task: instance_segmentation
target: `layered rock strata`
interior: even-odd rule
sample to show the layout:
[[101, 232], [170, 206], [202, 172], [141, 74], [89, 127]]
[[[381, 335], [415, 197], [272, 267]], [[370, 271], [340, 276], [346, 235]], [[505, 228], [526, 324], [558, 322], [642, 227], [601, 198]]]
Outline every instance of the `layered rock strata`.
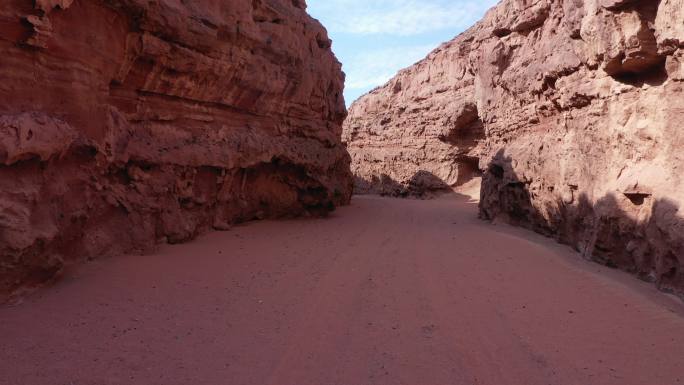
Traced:
[[386, 85], [369, 93], [352, 105], [343, 135], [353, 159], [352, 166], [360, 191], [385, 191], [388, 185], [410, 190], [413, 176], [427, 171], [449, 187], [472, 174], [474, 163], [483, 174], [480, 213], [485, 219], [506, 221], [536, 230], [576, 247], [585, 257], [632, 272], [643, 279], [656, 282], [661, 289], [684, 294], [684, 181], [684, 134], [680, 122], [684, 107], [684, 1], [678, 0], [504, 0], [471, 29], [433, 51], [426, 59], [401, 72]]
[[342, 93], [344, 77], [324, 28], [306, 14], [304, 0], [211, 1], [130, 0], [6, 0], [0, 10], [0, 290], [0, 297], [22, 287], [50, 279], [69, 263], [97, 257], [150, 250], [157, 242], [184, 242], [209, 229], [225, 229], [233, 223], [258, 218], [325, 213], [349, 200], [351, 193], [350, 159], [340, 140], [342, 122], [346, 114]]

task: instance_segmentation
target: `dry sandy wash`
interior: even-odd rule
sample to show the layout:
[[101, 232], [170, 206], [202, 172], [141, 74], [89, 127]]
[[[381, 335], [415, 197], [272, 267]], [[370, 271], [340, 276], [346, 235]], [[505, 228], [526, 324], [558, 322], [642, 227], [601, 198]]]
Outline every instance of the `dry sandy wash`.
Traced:
[[681, 302], [625, 274], [583, 261], [564, 247], [529, 232], [476, 220], [477, 205], [455, 196], [426, 201], [360, 197], [328, 219], [254, 223], [222, 233], [213, 233], [189, 244], [164, 248], [156, 255], [98, 260], [72, 271], [52, 289], [42, 291], [16, 306], [0, 308], [0, 385], [178, 384], [293, 385], [371, 384], [444, 385], [448, 384], [533, 385], [676, 385], [684, 382], [684, 314]]

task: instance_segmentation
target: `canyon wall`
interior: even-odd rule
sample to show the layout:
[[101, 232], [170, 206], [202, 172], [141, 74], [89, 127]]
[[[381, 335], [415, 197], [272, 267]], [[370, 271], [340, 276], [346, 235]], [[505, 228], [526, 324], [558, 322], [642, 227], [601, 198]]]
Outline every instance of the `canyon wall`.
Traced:
[[[655, 282], [661, 289], [684, 295], [684, 214], [680, 209], [684, 201], [684, 130], [680, 127], [684, 109], [684, 0], [504, 0], [471, 29], [433, 51], [426, 59], [402, 71], [386, 85], [370, 92], [352, 105], [343, 135], [352, 156], [352, 168], [359, 191], [399, 194], [436, 186], [453, 187], [479, 172], [483, 173], [480, 208], [481, 218], [522, 225], [572, 245], [587, 258], [634, 273], [642, 279]], [[427, 174], [433, 184], [415, 183]]]
[[346, 110], [342, 94], [344, 77], [324, 28], [307, 14], [305, 0], [190, 0], [3, 0], [0, 17], [0, 298], [19, 288], [49, 280], [70, 263], [103, 256], [150, 251], [159, 242], [184, 242], [209, 229], [227, 229], [231, 224], [257, 218], [324, 214], [350, 199], [352, 184], [348, 154], [340, 140]]

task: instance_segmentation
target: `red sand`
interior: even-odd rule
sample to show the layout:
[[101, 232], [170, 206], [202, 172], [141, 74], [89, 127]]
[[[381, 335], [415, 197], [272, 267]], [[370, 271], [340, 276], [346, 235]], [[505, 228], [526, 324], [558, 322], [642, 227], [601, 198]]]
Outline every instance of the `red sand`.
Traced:
[[526, 231], [477, 221], [475, 205], [449, 198], [421, 201], [357, 197], [351, 207], [343, 208], [329, 219], [253, 223], [225, 233], [213, 233], [191, 244], [165, 247], [156, 255], [102, 260], [77, 269], [55, 286], [41, 291], [18, 306], [0, 308], [0, 385], [155, 384], [355, 385], [378, 384], [439, 385], [457, 384], [542, 385], [670, 385], [684, 383], [684, 306], [678, 301], [625, 274], [583, 261], [566, 248]]

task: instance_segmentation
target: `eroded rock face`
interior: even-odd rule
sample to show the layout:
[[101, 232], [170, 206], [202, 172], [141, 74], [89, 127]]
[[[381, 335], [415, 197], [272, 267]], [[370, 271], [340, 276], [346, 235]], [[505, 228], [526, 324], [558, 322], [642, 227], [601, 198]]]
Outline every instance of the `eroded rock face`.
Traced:
[[[680, 208], [684, 200], [684, 132], [681, 128], [681, 117], [684, 110], [683, 77], [684, 33], [684, 3], [680, 0], [642, 1], [566, 0], [504, 0], [474, 27], [432, 52], [426, 59], [401, 72], [387, 84], [353, 103], [343, 136], [353, 157], [352, 167], [358, 184], [367, 191], [384, 190], [388, 180], [403, 187], [409, 185], [412, 174], [427, 170], [450, 186], [458, 184], [461, 167], [470, 176], [475, 158], [483, 177], [480, 209], [482, 218], [504, 220], [534, 229], [572, 245], [589, 258], [633, 272], [644, 279], [656, 282], [662, 289], [684, 294], [684, 213]], [[478, 134], [461, 134], [464, 122], [477, 122]]]
[[339, 140], [346, 111], [342, 95], [344, 77], [324, 28], [306, 14], [304, 0], [175, 1], [171, 0], [7, 0], [0, 9], [0, 247], [0, 297], [23, 285], [46, 281], [71, 262], [128, 252], [146, 252], [159, 242], [183, 242], [210, 228], [225, 229], [235, 222], [259, 218], [324, 213], [349, 200], [351, 192], [350, 158]]
[[385, 86], [373, 91], [353, 104], [346, 121], [343, 136], [352, 157], [352, 170], [355, 175], [355, 189], [357, 193], [378, 193], [392, 195], [422, 195], [427, 192], [446, 189], [465, 182], [479, 173], [477, 153], [479, 144], [485, 136], [484, 126], [479, 118], [478, 107], [471, 95], [475, 93], [474, 76], [467, 71], [467, 45], [459, 46], [443, 46], [421, 62], [401, 72]]

